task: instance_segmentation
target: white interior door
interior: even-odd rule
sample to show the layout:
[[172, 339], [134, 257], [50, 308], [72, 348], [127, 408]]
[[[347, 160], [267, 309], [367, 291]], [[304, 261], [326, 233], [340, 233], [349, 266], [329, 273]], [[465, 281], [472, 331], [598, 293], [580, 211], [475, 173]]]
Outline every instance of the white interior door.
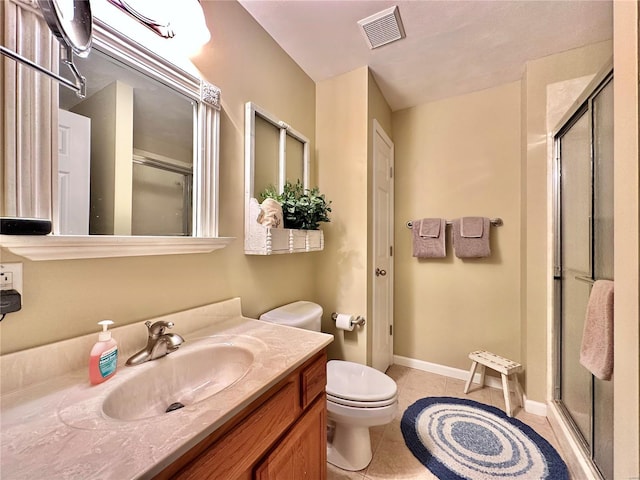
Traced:
[[58, 173], [59, 209], [57, 223], [57, 233], [65, 235], [89, 235], [90, 174], [90, 146], [91, 120], [83, 116], [63, 110], [59, 110], [58, 145]]
[[376, 120], [374, 120], [373, 150], [374, 176], [373, 180], [374, 186], [373, 200], [374, 204], [373, 221], [373, 240], [374, 262], [371, 274], [373, 275], [373, 308], [371, 320], [371, 325], [373, 329], [372, 340], [372, 366], [383, 372], [393, 363], [393, 339], [392, 335], [393, 315], [393, 268], [392, 255], [393, 233], [393, 215], [394, 205], [393, 182], [394, 144]]

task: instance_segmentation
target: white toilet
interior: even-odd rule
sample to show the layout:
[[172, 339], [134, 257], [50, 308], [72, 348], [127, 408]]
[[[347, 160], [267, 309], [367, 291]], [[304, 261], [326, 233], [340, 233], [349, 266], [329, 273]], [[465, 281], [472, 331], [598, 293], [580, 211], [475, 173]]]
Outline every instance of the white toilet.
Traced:
[[[347, 361], [332, 360], [327, 363], [327, 409], [329, 421], [336, 424], [328, 444], [327, 457], [328, 462], [345, 470], [355, 471], [363, 469], [370, 463], [372, 456], [369, 427], [387, 424], [392, 421], [398, 411], [397, 386], [393, 379], [371, 367]], [[322, 307], [312, 302], [298, 301], [275, 309], [261, 315], [260, 319], [269, 322], [316, 331], [320, 331], [322, 312]]]

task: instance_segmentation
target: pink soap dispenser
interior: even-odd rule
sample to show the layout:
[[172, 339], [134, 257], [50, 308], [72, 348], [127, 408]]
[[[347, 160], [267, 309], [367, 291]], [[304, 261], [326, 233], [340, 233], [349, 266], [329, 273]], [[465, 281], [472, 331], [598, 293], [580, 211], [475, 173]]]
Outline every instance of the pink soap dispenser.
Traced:
[[107, 328], [115, 322], [108, 320], [104, 320], [97, 323], [104, 329], [99, 335], [98, 341], [93, 347], [90, 354], [89, 367], [89, 375], [90, 383], [94, 385], [101, 383], [110, 378], [116, 373], [117, 364], [118, 350], [116, 341], [112, 338], [111, 333]]

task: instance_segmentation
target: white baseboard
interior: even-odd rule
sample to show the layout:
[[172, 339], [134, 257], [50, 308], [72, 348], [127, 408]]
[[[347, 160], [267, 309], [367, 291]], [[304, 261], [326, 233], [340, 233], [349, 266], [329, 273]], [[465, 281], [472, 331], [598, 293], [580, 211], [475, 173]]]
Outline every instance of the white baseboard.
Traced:
[[[394, 355], [394, 363], [400, 365], [452, 378], [454, 378], [466, 381], [469, 375], [469, 371], [424, 361], [396, 355]], [[502, 389], [502, 384], [500, 379], [493, 377], [485, 376], [485, 385], [490, 387]], [[477, 373], [474, 376], [474, 382], [479, 383], [481, 374]]]
[[[394, 363], [398, 365], [404, 366], [448, 377], [466, 381], [469, 375], [469, 371], [443, 365], [410, 358], [397, 355], [394, 355]], [[524, 408], [526, 412], [540, 416], [547, 416], [547, 404], [530, 400], [524, 394]], [[502, 381], [498, 378], [489, 376], [485, 376], [485, 385], [493, 388], [502, 389]], [[478, 384], [480, 380], [480, 373], [475, 373], [473, 381]]]
[[527, 398], [526, 394], [523, 394], [524, 402], [524, 408], [526, 412], [540, 416], [547, 417], [547, 404], [542, 402], [534, 401]]

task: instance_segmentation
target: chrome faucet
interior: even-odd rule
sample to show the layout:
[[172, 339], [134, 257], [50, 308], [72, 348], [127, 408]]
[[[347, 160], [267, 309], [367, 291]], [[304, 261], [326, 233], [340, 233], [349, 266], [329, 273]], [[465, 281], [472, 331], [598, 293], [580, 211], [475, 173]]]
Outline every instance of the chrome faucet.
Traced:
[[165, 356], [174, 351], [185, 341], [180, 335], [172, 333], [166, 333], [164, 329], [169, 329], [174, 326], [173, 322], [158, 321], [153, 324], [149, 321], [144, 322], [148, 329], [148, 339], [146, 347], [132, 356], [126, 361], [126, 365], [131, 366], [136, 365]]

